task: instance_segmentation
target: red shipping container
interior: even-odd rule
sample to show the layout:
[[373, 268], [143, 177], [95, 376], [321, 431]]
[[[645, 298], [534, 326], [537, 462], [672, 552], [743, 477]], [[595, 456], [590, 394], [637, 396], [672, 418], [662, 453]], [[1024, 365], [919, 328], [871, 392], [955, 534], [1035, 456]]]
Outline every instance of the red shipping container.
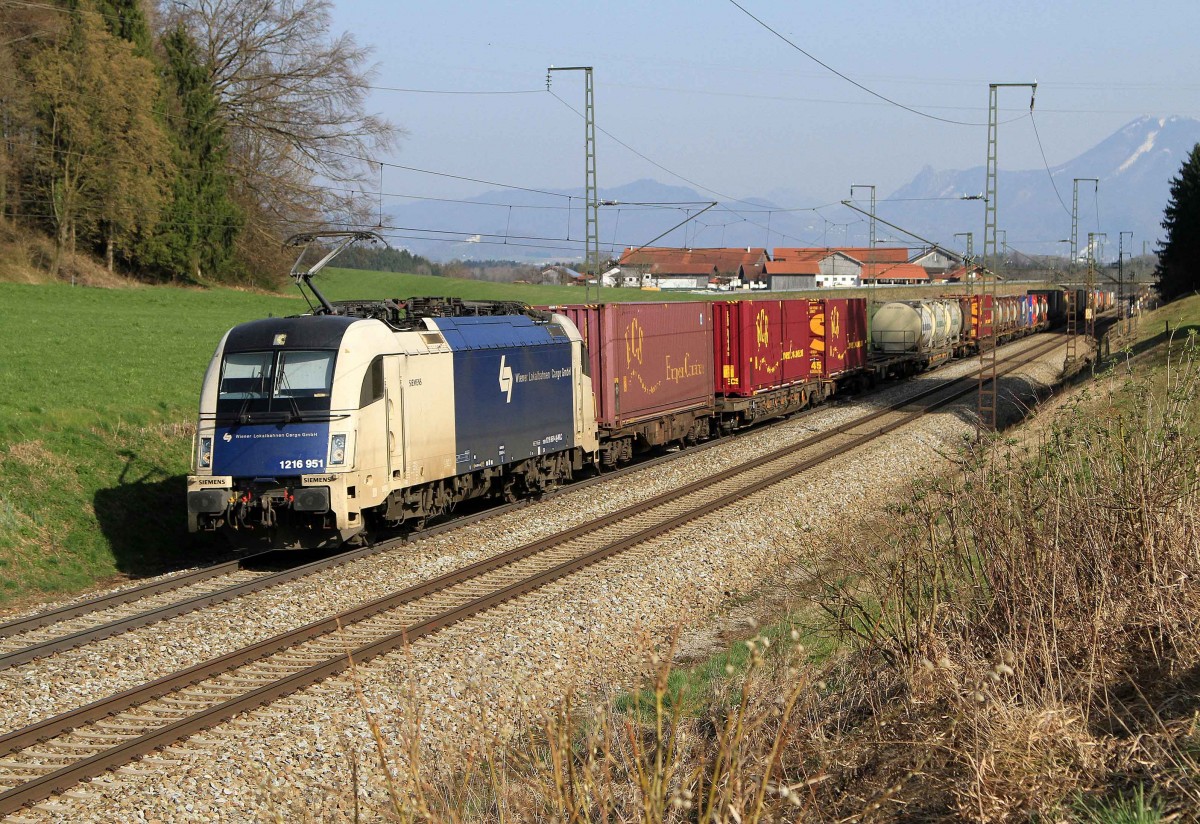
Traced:
[[713, 406], [715, 392], [713, 358], [713, 306], [707, 301], [664, 303], [619, 303], [599, 305], [572, 305], [551, 307], [574, 321], [588, 349], [598, 424], [611, 428], [668, 413]]
[[810, 360], [813, 377], [821, 376], [828, 379], [849, 371], [854, 371], [862, 368], [866, 365], [867, 351], [866, 304], [864, 299], [854, 298], [808, 300], [812, 356]]
[[986, 338], [992, 335], [994, 316], [993, 296], [985, 294], [959, 298], [962, 305], [965, 338], [976, 343], [982, 338]]
[[717, 392], [729, 396], [750, 396], [760, 392], [805, 381], [810, 377], [808, 300], [736, 300], [714, 302], [716, 387]]
[[865, 368], [867, 364], [869, 331], [868, 326], [868, 312], [866, 298], [845, 299], [846, 307], [846, 322], [844, 323], [846, 343], [845, 352], [845, 371], [857, 371]]

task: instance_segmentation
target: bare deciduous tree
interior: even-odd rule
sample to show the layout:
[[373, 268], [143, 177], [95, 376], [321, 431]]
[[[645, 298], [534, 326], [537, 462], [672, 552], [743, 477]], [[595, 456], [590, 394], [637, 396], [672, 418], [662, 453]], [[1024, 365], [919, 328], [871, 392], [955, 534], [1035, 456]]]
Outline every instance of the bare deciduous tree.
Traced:
[[371, 50], [358, 45], [352, 35], [330, 33], [330, 0], [165, 0], [163, 14], [164, 25], [183, 24], [195, 38], [207, 62], [232, 147], [231, 161], [240, 189], [240, 201], [259, 216], [248, 235], [252, 244], [309, 223], [328, 221], [367, 222], [375, 203], [353, 192], [371, 188], [379, 166], [367, 160], [393, 144], [402, 132], [390, 122], [364, 110], [372, 69], [365, 65]]

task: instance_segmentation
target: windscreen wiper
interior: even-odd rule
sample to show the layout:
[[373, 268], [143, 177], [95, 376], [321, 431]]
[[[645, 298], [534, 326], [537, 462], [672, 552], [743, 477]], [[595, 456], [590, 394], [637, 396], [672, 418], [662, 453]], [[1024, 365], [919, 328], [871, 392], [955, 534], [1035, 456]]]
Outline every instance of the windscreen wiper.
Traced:
[[[281, 388], [288, 393], [284, 396], [289, 402], [292, 408], [292, 412], [285, 422], [289, 423], [294, 422], [299, 422], [304, 420], [297, 403], [294, 397], [291, 393], [291, 388], [281, 359], [279, 374], [279, 386], [277, 389]], [[273, 396], [273, 398], [277, 396], [276, 392]]]

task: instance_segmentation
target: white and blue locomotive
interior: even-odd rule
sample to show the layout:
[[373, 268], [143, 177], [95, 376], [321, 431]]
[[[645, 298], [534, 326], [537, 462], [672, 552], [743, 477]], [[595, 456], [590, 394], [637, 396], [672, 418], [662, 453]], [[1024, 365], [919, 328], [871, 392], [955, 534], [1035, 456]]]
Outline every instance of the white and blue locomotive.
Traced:
[[498, 496], [513, 500], [568, 480], [594, 458], [598, 448], [592, 388], [580, 334], [568, 318], [510, 303], [433, 299], [330, 303], [316, 291], [321, 304], [311, 315], [251, 321], [229, 330], [218, 346], [203, 381], [193, 471], [189, 477], [187, 497], [189, 531], [230, 530], [282, 547], [334, 546], [372, 529], [418, 526], [471, 497]]

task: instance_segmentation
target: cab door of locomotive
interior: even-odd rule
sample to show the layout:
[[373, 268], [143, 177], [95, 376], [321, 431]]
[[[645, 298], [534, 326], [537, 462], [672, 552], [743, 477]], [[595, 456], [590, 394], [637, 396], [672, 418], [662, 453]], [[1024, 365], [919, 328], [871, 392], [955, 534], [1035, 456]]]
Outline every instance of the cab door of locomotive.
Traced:
[[387, 387], [387, 422], [389, 462], [393, 489], [405, 482], [407, 445], [405, 439], [404, 400], [404, 382], [403, 367], [406, 359], [404, 355], [389, 355], [384, 358], [384, 369]]
[[356, 444], [355, 469], [359, 477], [360, 494], [363, 506], [374, 506], [381, 502], [389, 490], [392, 463], [389, 445], [389, 388], [385, 376], [385, 359], [381, 356], [375, 358], [368, 367], [360, 393]]

